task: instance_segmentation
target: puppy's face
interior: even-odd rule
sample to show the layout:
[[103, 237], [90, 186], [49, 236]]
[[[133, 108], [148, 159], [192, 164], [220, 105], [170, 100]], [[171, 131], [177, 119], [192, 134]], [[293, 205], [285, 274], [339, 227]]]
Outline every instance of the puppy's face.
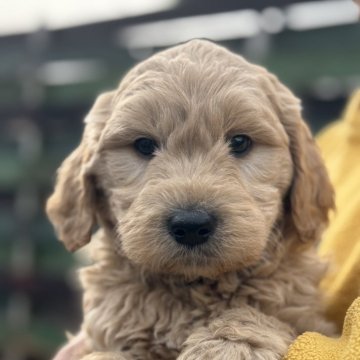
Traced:
[[[86, 182], [85, 177], [94, 179], [106, 202], [106, 217], [99, 208], [94, 210], [103, 222], [113, 226], [115, 248], [131, 260], [155, 272], [180, 274], [190, 277], [202, 276], [213, 277], [228, 271], [242, 269], [259, 261], [273, 229], [283, 217], [283, 202], [293, 180], [296, 168], [290, 145], [289, 131], [282, 121], [276, 92], [269, 84], [274, 80], [265, 71], [214, 45], [200, 41], [167, 51], [144, 62], [127, 75], [116, 93], [111, 94], [107, 102], [106, 114], [100, 121], [89, 118], [85, 140], [87, 155], [82, 157], [81, 164], [86, 163], [82, 183], [83, 188], [94, 186]], [[95, 201], [93, 194], [87, 205], [82, 205], [82, 219]], [[49, 212], [51, 217], [51, 198]]]
[[[142, 89], [130, 85], [121, 95], [103, 133], [95, 172], [101, 188], [105, 190], [117, 228], [116, 244], [132, 260], [158, 271], [203, 275], [209, 275], [246, 266], [253, 263], [260, 257], [273, 226], [282, 211], [282, 200], [292, 178], [292, 165], [288, 137], [264, 93], [254, 80], [241, 77], [249, 83], [245, 88], [238, 79], [233, 80], [234, 74], [219, 79], [219, 73], [214, 71], [207, 74], [197, 65], [190, 65], [179, 73], [175, 72], [176, 68], [165, 76], [144, 75], [140, 83]], [[187, 76], [188, 80], [187, 88], [183, 85]]]

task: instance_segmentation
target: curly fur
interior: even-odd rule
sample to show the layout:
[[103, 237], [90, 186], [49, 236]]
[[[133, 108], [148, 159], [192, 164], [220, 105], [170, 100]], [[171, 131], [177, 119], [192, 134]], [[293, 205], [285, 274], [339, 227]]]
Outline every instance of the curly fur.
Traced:
[[[327, 221], [328, 210], [333, 206], [333, 192], [320, 156], [310, 132], [301, 117], [299, 102], [289, 90], [263, 68], [250, 64], [241, 57], [207, 41], [195, 40], [162, 52], [139, 64], [127, 74], [115, 91], [101, 95], [88, 115], [83, 138], [79, 146], [60, 167], [55, 192], [48, 201], [47, 210], [60, 238], [68, 249], [73, 251], [90, 241], [92, 229], [97, 222], [101, 228], [93, 240], [95, 264], [82, 270], [80, 276], [84, 291], [84, 319], [80, 334], [57, 355], [56, 359], [140, 360], [243, 359], [273, 360], [281, 358], [294, 337], [307, 330], [331, 334], [334, 327], [323, 318], [318, 284], [324, 272], [324, 266], [316, 257], [315, 246]], [[190, 250], [176, 243], [166, 231], [165, 220], [175, 208], [204, 208], [215, 213], [219, 220], [216, 231], [208, 242]], [[247, 155], [237, 159], [230, 154], [228, 140], [236, 134], [248, 134], [255, 143]], [[154, 138], [160, 146], [151, 161], [138, 155], [131, 144], [142, 136]]]

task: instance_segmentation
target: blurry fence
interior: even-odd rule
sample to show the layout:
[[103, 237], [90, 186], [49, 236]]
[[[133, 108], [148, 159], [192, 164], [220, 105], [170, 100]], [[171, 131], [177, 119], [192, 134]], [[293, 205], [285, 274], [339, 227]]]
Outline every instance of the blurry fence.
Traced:
[[17, 74], [18, 100], [15, 104], [0, 109], [1, 122], [0, 131], [0, 279], [0, 358], [7, 360], [48, 359], [55, 347], [64, 340], [64, 329], [72, 326], [76, 328], [80, 313], [73, 284], [66, 275], [71, 270], [72, 258], [55, 239], [53, 232], [44, 215], [44, 204], [55, 169], [66, 150], [74, 144], [81, 130], [80, 114], [73, 110], [58, 111], [44, 106], [44, 87], [36, 74], [43, 63], [48, 44], [48, 35], [45, 30], [27, 36], [25, 45], [26, 53], [25, 58], [15, 70]]

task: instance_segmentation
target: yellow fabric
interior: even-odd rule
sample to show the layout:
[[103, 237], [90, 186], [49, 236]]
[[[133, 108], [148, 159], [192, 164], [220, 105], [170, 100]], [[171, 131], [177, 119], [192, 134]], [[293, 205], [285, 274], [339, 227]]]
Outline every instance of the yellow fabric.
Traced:
[[322, 285], [326, 298], [326, 311], [329, 318], [335, 322], [341, 328], [346, 314], [342, 335], [340, 339], [331, 339], [316, 333], [304, 333], [291, 345], [284, 360], [331, 360], [335, 359], [360, 360], [360, 204], [360, 89], [354, 95], [348, 105], [342, 120], [331, 125], [317, 137], [318, 142], [336, 192], [336, 210], [331, 216], [329, 228], [325, 233], [319, 250], [320, 254], [328, 258], [334, 266], [330, 270]]
[[317, 333], [309, 332], [305, 333], [297, 338], [295, 342], [290, 347], [288, 353], [283, 360], [360, 360], [360, 298], [357, 298], [347, 312], [344, 324], [343, 333], [341, 337], [337, 339], [332, 339]]
[[318, 141], [332, 182], [336, 192], [336, 211], [332, 216], [330, 225], [324, 236], [320, 249], [320, 253], [330, 258], [331, 262], [335, 264], [323, 284], [328, 299], [327, 308], [328, 316], [335, 321], [341, 327], [346, 310], [354, 299], [360, 295], [360, 90], [352, 98], [345, 112], [344, 119], [327, 129], [319, 136]]

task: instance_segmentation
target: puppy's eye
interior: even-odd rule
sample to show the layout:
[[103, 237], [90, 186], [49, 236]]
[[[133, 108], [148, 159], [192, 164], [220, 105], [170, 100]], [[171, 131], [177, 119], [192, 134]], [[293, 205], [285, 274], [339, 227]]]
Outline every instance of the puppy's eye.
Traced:
[[246, 135], [242, 134], [238, 135], [236, 135], [230, 139], [230, 144], [231, 151], [235, 156], [239, 156], [244, 155], [250, 150], [252, 143], [252, 141], [250, 137]]
[[157, 145], [155, 141], [149, 138], [139, 138], [134, 142], [134, 146], [137, 151], [141, 154], [145, 156], [149, 157], [153, 155], [157, 147]]

